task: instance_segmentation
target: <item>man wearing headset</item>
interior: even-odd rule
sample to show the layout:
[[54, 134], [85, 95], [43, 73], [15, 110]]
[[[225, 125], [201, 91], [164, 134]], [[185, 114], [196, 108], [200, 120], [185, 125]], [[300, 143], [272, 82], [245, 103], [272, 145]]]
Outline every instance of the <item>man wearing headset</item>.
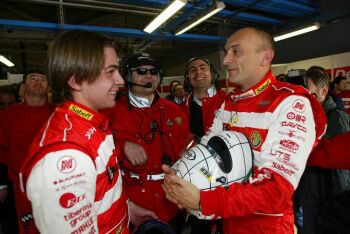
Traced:
[[[292, 205], [292, 196], [306, 165], [307, 158], [313, 147], [314, 143], [318, 141], [324, 132], [326, 124], [326, 118], [321, 106], [311, 94], [301, 87], [277, 81], [271, 70], [271, 64], [275, 51], [275, 45], [272, 36], [266, 32], [253, 28], [243, 28], [232, 34], [225, 45], [225, 52], [224, 63], [229, 75], [229, 79], [237, 88], [227, 95], [223, 104], [216, 112], [213, 124], [202, 139], [201, 143], [206, 144], [212, 136], [224, 130], [242, 132], [249, 140], [253, 154], [254, 173], [247, 183], [233, 183], [227, 188], [220, 187], [210, 191], [201, 191], [192, 184], [176, 176], [174, 171], [164, 165], [163, 168], [166, 173], [164, 188], [168, 198], [180, 206], [188, 209], [199, 210], [205, 215], [215, 215], [223, 217], [223, 233], [279, 233], [294, 234], [294, 221]], [[294, 132], [295, 136], [289, 133]]]
[[211, 125], [214, 118], [214, 111], [219, 108], [225, 97], [225, 93], [219, 89], [219, 75], [214, 67], [207, 58], [195, 57], [188, 60], [184, 77], [184, 82], [186, 90], [190, 93], [187, 98], [186, 102], [189, 112], [190, 128], [191, 132], [199, 138], [201, 138]]
[[186, 148], [190, 135], [188, 122], [184, 111], [176, 104], [159, 96], [157, 89], [161, 82], [161, 67], [148, 53], [143, 53], [134, 55], [128, 59], [122, 71], [128, 90], [128, 94], [118, 100], [115, 108], [106, 110], [106, 114], [110, 117], [111, 127], [114, 132], [114, 137], [116, 144], [120, 146], [121, 152], [119, 159], [123, 173], [123, 179], [128, 197], [135, 203], [142, 207], [155, 212], [160, 220], [167, 222], [174, 227], [180, 227], [175, 217], [178, 211], [177, 207], [165, 198], [165, 194], [161, 187], [164, 176], [161, 165], [166, 164], [170, 165], [176, 161], [180, 157], [182, 150]]

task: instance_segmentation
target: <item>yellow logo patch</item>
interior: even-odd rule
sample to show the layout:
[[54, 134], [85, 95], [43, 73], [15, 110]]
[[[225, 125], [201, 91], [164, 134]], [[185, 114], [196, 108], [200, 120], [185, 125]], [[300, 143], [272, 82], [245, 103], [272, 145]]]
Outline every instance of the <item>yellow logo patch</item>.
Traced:
[[262, 85], [255, 89], [255, 94], [257, 95], [261, 93], [263, 91], [264, 91], [265, 88], [268, 87], [268, 86], [271, 82], [271, 80], [269, 79], [265, 81]]
[[182, 123], [182, 118], [180, 117], [176, 117], [175, 120], [177, 124], [181, 125]]
[[88, 120], [91, 120], [92, 119], [94, 115], [91, 113], [81, 108], [76, 106], [73, 104], [71, 104], [68, 109], [78, 115]]
[[250, 134], [249, 139], [250, 142], [252, 147], [254, 148], [258, 147], [261, 143], [262, 140], [259, 132], [258, 131], [254, 131]]

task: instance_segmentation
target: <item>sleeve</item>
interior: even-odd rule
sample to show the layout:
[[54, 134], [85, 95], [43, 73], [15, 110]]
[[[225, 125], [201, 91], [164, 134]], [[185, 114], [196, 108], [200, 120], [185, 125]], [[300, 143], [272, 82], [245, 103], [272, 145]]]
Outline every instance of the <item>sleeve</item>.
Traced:
[[[48, 153], [39, 161], [35, 165], [29, 175], [26, 186], [27, 196], [31, 202], [35, 221], [40, 233], [88, 233], [93, 230], [98, 230], [97, 225], [97, 212], [94, 208], [94, 202], [96, 187], [96, 170], [92, 160], [89, 156], [81, 151], [73, 149], [66, 149]], [[84, 229], [84, 232], [79, 231]]]
[[331, 139], [323, 138], [318, 145], [312, 152], [307, 163], [310, 166], [316, 166], [333, 169], [334, 168], [345, 169], [350, 170], [350, 147], [347, 146], [349, 142], [350, 136], [350, 131], [342, 134], [338, 135]]
[[261, 213], [272, 215], [284, 215], [281, 213], [291, 206], [293, 192], [296, 187], [305, 168], [306, 162], [316, 138], [315, 127], [315, 123], [310, 103], [307, 98], [293, 95], [288, 97], [281, 102], [269, 118], [268, 123], [259, 123], [262, 125], [267, 124], [267, 134], [264, 142], [261, 148], [261, 152], [254, 151], [254, 165], [258, 173], [246, 184], [233, 183], [227, 190], [221, 188], [211, 191], [201, 192], [202, 213], [206, 215], [215, 214], [224, 217]]

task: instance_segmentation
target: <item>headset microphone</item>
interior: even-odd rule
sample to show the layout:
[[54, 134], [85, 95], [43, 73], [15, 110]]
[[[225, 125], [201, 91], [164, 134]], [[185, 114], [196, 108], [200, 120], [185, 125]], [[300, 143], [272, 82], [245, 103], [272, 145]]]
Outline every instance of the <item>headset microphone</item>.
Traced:
[[126, 81], [125, 83], [129, 85], [130, 86], [138, 86], [146, 88], [151, 88], [152, 87], [152, 83], [150, 82], [145, 83], [147, 84], [139, 84], [132, 82]]

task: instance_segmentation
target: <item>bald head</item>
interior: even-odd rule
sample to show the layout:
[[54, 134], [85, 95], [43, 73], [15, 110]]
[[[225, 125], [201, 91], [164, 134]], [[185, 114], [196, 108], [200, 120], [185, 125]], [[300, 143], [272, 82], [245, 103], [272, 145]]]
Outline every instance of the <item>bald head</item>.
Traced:
[[224, 63], [228, 72], [230, 81], [236, 85], [244, 89], [249, 88], [263, 79], [271, 67], [271, 64], [274, 56], [275, 46], [274, 40], [270, 34], [264, 31], [251, 27], [241, 29], [233, 33], [228, 40], [225, 46], [225, 50], [226, 54], [224, 59]]

